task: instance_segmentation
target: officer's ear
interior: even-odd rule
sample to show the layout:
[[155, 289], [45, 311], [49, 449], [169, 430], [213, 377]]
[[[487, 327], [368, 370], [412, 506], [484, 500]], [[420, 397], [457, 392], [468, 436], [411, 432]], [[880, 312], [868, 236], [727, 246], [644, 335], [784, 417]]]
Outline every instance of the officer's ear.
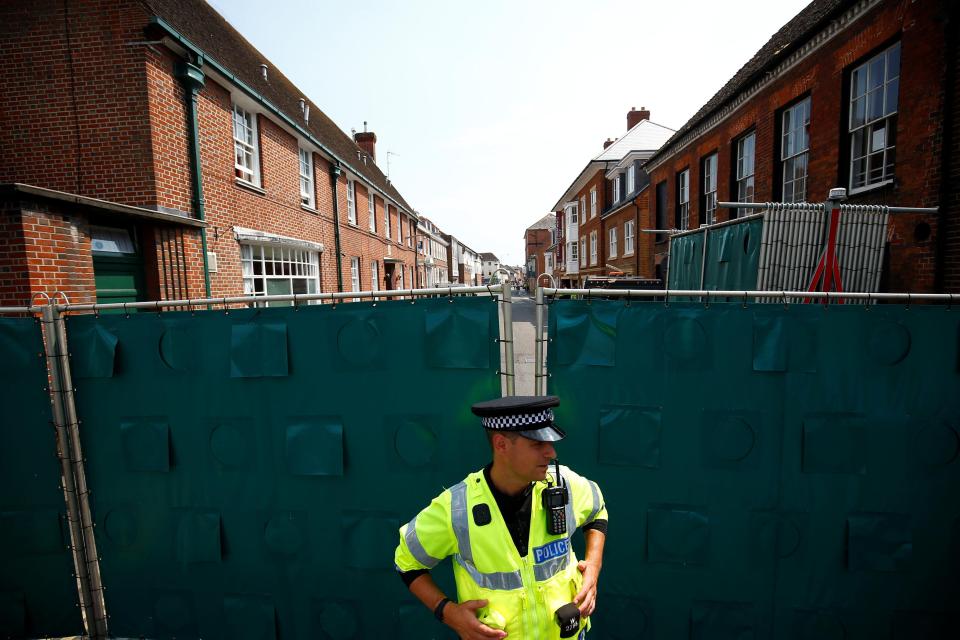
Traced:
[[497, 433], [499, 432], [488, 431], [487, 435], [493, 452], [506, 450], [508, 443], [516, 440], [519, 434], [508, 432]]

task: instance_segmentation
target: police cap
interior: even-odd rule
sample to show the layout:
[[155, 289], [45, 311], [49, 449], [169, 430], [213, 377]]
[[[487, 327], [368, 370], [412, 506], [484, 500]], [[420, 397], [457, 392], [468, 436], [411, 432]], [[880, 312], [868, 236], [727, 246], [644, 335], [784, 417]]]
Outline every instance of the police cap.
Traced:
[[508, 396], [493, 400], [477, 403], [472, 406], [473, 413], [481, 418], [482, 425], [487, 430], [497, 432], [514, 432], [533, 440], [548, 442], [559, 441], [565, 437], [566, 433], [554, 423], [553, 407], [559, 406], [559, 398], [555, 396]]

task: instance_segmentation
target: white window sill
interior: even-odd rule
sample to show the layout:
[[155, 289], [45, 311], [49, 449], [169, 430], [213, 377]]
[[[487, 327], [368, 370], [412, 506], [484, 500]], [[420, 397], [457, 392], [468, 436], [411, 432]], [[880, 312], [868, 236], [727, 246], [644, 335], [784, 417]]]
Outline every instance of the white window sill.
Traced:
[[319, 211], [313, 207], [306, 205], [301, 203], [301, 209], [314, 214], [319, 214]]
[[260, 195], [266, 195], [266, 191], [258, 185], [239, 178], [235, 178], [235, 184], [240, 187], [254, 192]]
[[632, 256], [634, 255], [634, 251], [628, 251], [630, 252], [625, 252], [622, 257], [627, 257]]
[[878, 183], [868, 185], [854, 189], [850, 189], [848, 192], [848, 196], [852, 196], [865, 193], [883, 188], [892, 184], [895, 181], [891, 178]]

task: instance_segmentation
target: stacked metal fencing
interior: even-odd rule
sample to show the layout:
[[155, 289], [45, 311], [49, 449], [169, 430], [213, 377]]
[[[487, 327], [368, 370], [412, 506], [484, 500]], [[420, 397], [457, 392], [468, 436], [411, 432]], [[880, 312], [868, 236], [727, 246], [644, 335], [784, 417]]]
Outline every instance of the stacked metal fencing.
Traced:
[[[799, 304], [805, 292], [742, 292], [739, 303], [716, 302], [735, 292], [683, 291], [705, 302], [678, 302], [674, 292], [540, 290], [541, 316], [549, 329], [538, 363], [541, 387], [562, 398], [556, 419], [569, 435], [557, 448], [560, 460], [600, 484], [611, 516], [592, 638], [956, 638], [960, 632], [957, 604], [960, 594], [960, 343], [960, 309], [952, 308], [952, 296], [877, 295], [885, 304], [854, 306], [835, 303], [843, 294], [816, 294], [822, 304]], [[776, 304], [752, 304], [759, 295]], [[667, 298], [656, 303], [640, 296]]]
[[[166, 638], [421, 638], [437, 629], [436, 621], [407, 592], [391, 564], [399, 527], [431, 497], [485, 463], [486, 443], [469, 409], [471, 403], [512, 391], [512, 345], [508, 290], [485, 288], [377, 293], [375, 302], [340, 304], [343, 294], [276, 298], [296, 304], [285, 308], [235, 308], [251, 299], [225, 299], [212, 310], [200, 310], [209, 301], [118, 305], [63, 305], [44, 307], [44, 317], [63, 331], [46, 345], [55, 350], [69, 337], [69, 356], [58, 376], [73, 383], [54, 390], [54, 398], [74, 403], [76, 414], [51, 415], [39, 322], [33, 318], [4, 319], [0, 324], [4, 406], [8, 407], [1, 431], [4, 487], [0, 492], [4, 542], [17, 553], [0, 574], [0, 636], [16, 638], [77, 635], [86, 627], [91, 636]], [[87, 579], [80, 586], [81, 617], [70, 554], [70, 520], [58, 480], [55, 424], [78, 426], [85, 486], [67, 490], [77, 500], [73, 544], [79, 565], [96, 571], [104, 589]], [[84, 545], [83, 504], [97, 536]], [[107, 611], [109, 628], [96, 628], [97, 603]], [[165, 311], [171, 304], [189, 310]], [[158, 313], [131, 313], [148, 307]], [[453, 592], [450, 579], [439, 582]], [[333, 304], [308, 304], [321, 298]]]
[[[823, 252], [826, 232], [825, 215], [828, 211], [823, 203], [736, 203], [760, 210], [756, 214], [694, 230], [677, 233], [671, 236], [668, 289], [745, 290], [776, 290], [799, 291], [807, 288]], [[849, 205], [839, 205], [841, 215], [836, 249], [844, 291], [876, 292], [879, 288], [891, 208], [883, 206]]]

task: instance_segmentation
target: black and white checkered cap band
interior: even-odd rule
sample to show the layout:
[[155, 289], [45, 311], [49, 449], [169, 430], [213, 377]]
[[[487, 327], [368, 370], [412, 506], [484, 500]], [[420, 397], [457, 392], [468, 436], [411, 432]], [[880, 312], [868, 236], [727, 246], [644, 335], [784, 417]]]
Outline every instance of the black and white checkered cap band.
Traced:
[[547, 409], [537, 413], [533, 413], [480, 418], [484, 428], [494, 430], [524, 430], [519, 428], [553, 421], [554, 417], [552, 409]]

